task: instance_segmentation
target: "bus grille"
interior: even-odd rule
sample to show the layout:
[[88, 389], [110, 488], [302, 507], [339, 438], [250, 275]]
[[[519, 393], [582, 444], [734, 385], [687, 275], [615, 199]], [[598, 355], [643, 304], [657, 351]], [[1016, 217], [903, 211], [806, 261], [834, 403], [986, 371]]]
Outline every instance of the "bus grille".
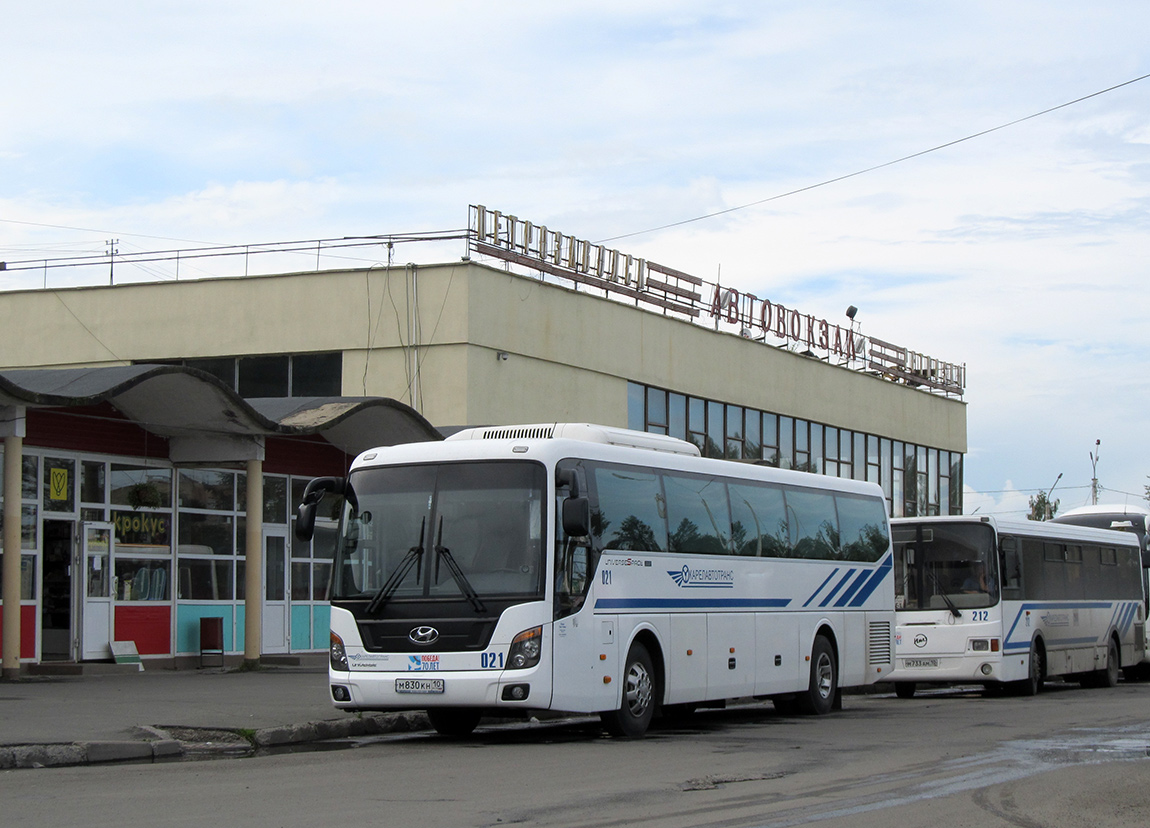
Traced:
[[533, 427], [522, 427], [492, 428], [484, 430], [482, 434], [482, 439], [550, 439], [553, 435], [553, 426], [535, 426]]
[[888, 620], [878, 622], [869, 622], [868, 627], [867, 658], [869, 664], [890, 664], [892, 660], [891, 635], [891, 624]]

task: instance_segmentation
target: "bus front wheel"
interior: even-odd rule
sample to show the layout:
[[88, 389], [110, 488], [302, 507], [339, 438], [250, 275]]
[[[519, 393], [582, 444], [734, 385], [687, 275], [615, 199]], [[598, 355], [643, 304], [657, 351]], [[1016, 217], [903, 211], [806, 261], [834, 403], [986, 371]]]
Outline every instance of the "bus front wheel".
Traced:
[[822, 715], [830, 712], [834, 706], [838, 686], [837, 667], [833, 648], [825, 636], [819, 635], [815, 640], [811, 655], [809, 683], [807, 690], [796, 697], [801, 711], [808, 714]]
[[652, 660], [645, 646], [636, 641], [629, 650], [623, 676], [622, 700], [619, 709], [600, 713], [601, 719], [607, 731], [613, 735], [628, 738], [642, 737], [649, 727], [655, 708], [656, 682]]
[[895, 682], [895, 691], [898, 698], [903, 699], [910, 699], [914, 697], [916, 690], [916, 682]]
[[1031, 645], [1028, 661], [1028, 677], [1012, 684], [1013, 688], [1018, 695], [1027, 696], [1034, 696], [1041, 692], [1045, 679], [1045, 655], [1043, 645], [1036, 640]]
[[452, 737], [463, 737], [469, 735], [477, 727], [482, 714], [477, 710], [465, 708], [432, 708], [427, 711], [428, 718], [434, 729], [441, 735]]

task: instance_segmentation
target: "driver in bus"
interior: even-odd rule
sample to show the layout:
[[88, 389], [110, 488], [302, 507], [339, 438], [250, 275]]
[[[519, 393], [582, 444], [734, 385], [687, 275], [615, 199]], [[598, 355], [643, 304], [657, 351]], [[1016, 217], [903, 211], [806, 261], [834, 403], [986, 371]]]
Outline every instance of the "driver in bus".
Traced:
[[976, 563], [972, 571], [964, 581], [961, 587], [962, 593], [989, 593], [989, 588], [987, 583], [985, 565], [981, 563]]

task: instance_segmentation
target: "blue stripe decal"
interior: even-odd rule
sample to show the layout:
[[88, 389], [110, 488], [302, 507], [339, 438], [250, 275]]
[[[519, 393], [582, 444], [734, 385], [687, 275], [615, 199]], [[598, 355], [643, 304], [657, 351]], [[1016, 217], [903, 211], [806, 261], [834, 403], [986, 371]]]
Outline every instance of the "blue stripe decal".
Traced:
[[873, 573], [864, 569], [850, 586], [835, 603], [834, 607], [843, 607], [859, 589], [863, 584]]
[[604, 598], [596, 600], [595, 609], [635, 610], [640, 609], [680, 609], [684, 608], [697, 609], [715, 608], [720, 609], [735, 608], [758, 609], [784, 608], [791, 603], [791, 599], [783, 598], [767, 598], [763, 599], [747, 598]]
[[1125, 607], [1122, 602], [1118, 602], [1115, 606], [1110, 623], [1111, 627], [1119, 628], [1121, 623], [1120, 615], [1125, 611]]
[[[1086, 645], [1099, 643], [1099, 639], [1095, 637], [1063, 638], [1056, 638], [1051, 636], [1048, 631], [1046, 638], [1047, 643], [1054, 645]], [[1029, 650], [1030, 642], [1027, 641], [1019, 643], [1018, 642], [1004, 646], [1004, 650]]]
[[803, 605], [804, 608], [809, 605], [814, 599], [831, 580], [839, 571], [838, 567], [835, 568], [812, 594]]
[[1138, 604], [1133, 601], [1126, 610], [1122, 624], [1122, 634], [1124, 638], [1127, 635], [1134, 621], [1137, 612]]
[[[1029, 651], [1030, 643], [1029, 636], [1025, 641], [1010, 643], [1010, 639], [1027, 611], [1064, 609], [1109, 609], [1114, 605], [1110, 602], [1083, 602], [1026, 603], [1020, 606], [1013, 623], [1006, 635], [1003, 644], [1003, 651], [1024, 649]], [[1090, 642], [1096, 639], [1085, 639]]]
[[893, 569], [893, 555], [887, 555], [880, 563], [879, 567], [871, 574], [870, 578], [860, 591], [856, 594], [850, 605], [852, 607], [858, 607], [862, 606], [878, 586]]
[[821, 607], [825, 607], [835, 598], [838, 593], [858, 569], [852, 567], [835, 586], [819, 605]]

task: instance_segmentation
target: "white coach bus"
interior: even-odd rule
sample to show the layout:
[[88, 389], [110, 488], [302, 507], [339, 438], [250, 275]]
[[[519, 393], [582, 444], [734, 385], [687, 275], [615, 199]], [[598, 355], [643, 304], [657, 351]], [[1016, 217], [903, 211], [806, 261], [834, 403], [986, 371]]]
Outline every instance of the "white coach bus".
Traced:
[[655, 713], [676, 714], [742, 697], [772, 698], [781, 709], [825, 714], [840, 703], [840, 688], [886, 679], [893, 656], [893, 596], [889, 526], [880, 488], [870, 484], [700, 457], [694, 445], [668, 437], [586, 424], [554, 424], [471, 429], [443, 441], [379, 448], [356, 457], [347, 478], [320, 478], [310, 483], [297, 518], [297, 534], [309, 536], [317, 505], [326, 492], [341, 494], [344, 504], [331, 582], [330, 692], [335, 707], [348, 710], [425, 709], [438, 732], [465, 736], [484, 715], [513, 716], [543, 710], [599, 714], [609, 732], [630, 737], [643, 735]]
[[1090, 686], [1114, 686], [1121, 666], [1139, 663], [1144, 645], [1145, 625], [1137, 538], [1125, 533], [1026, 520], [999, 520], [989, 517], [900, 518], [892, 521], [895, 566], [896, 660], [893, 678], [898, 696], [913, 697], [917, 683], [983, 683], [989, 687], [1007, 684], [1024, 695], [1037, 694], [1048, 677], [1063, 676]]

